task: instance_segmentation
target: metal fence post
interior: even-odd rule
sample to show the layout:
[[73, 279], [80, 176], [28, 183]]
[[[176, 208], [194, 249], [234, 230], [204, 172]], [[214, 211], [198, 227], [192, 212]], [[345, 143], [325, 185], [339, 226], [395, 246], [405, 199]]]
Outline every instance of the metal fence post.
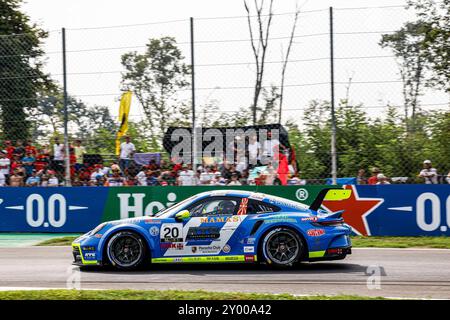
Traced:
[[65, 186], [71, 186], [70, 169], [70, 156], [69, 149], [68, 126], [68, 104], [67, 85], [67, 81], [66, 58], [66, 37], [65, 28], [62, 28], [62, 37], [63, 71], [63, 99], [64, 121], [64, 137], [65, 163], [64, 161], [65, 167]]
[[334, 55], [333, 32], [333, 7], [329, 7], [329, 13], [330, 35], [330, 76], [331, 98], [331, 169], [332, 183], [336, 185], [337, 177], [337, 164], [336, 141], [336, 125], [335, 108], [334, 73]]
[[194, 43], [194, 21], [193, 17], [190, 17], [190, 26], [191, 48], [191, 79], [192, 101], [192, 159], [194, 171], [196, 169], [197, 161], [197, 142], [196, 121], [196, 113], [195, 106], [196, 108], [195, 97], [195, 74]]

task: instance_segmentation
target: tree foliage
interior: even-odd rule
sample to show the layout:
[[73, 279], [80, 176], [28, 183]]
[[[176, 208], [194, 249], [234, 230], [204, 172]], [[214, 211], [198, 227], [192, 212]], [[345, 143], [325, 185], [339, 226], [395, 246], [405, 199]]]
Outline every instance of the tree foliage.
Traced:
[[163, 37], [159, 39], [150, 39], [145, 52], [141, 54], [137, 52], [133, 52], [127, 53], [122, 56], [122, 61], [125, 71], [122, 75], [122, 82], [124, 89], [133, 91], [144, 111], [147, 122], [147, 128], [152, 138], [152, 144], [156, 146], [160, 145], [162, 135], [171, 124], [189, 121], [190, 109], [186, 103], [177, 99], [177, 91], [185, 89], [189, 84], [187, 77], [190, 73], [190, 67], [183, 62], [184, 58], [180, 50], [177, 46], [175, 39], [171, 37]]
[[31, 22], [28, 16], [20, 11], [21, 0], [0, 0], [0, 111], [0, 125], [4, 136], [12, 140], [24, 139], [28, 138], [30, 125], [27, 119], [27, 113], [37, 107], [37, 100], [41, 91], [53, 87], [52, 83], [44, 72], [42, 58], [44, 53], [41, 47], [43, 39], [47, 38], [47, 33]]

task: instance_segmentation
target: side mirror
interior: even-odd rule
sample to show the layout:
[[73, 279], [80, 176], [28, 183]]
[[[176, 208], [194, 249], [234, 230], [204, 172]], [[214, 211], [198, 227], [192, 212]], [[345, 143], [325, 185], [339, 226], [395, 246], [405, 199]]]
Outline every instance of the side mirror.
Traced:
[[178, 212], [175, 216], [175, 220], [180, 221], [182, 221], [190, 218], [190, 212], [188, 210], [184, 210], [180, 212]]

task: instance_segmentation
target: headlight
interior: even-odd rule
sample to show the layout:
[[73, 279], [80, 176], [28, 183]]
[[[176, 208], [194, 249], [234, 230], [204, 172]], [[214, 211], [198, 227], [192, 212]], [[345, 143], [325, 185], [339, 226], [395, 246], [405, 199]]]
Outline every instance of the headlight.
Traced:
[[103, 229], [103, 227], [105, 227], [107, 223], [102, 223], [99, 225], [91, 231], [91, 235], [94, 235]]

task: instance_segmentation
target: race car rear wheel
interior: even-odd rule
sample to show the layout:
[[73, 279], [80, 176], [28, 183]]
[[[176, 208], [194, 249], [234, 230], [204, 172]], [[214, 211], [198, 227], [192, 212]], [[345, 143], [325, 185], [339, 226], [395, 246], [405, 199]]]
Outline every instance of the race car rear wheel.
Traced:
[[107, 255], [110, 262], [114, 267], [121, 269], [126, 269], [131, 270], [141, 266], [143, 262], [146, 255], [146, 251], [144, 243], [142, 239], [139, 235], [134, 232], [128, 231], [119, 231], [110, 238], [107, 244]]
[[278, 228], [271, 231], [264, 237], [262, 246], [264, 257], [269, 264], [279, 267], [288, 267], [293, 265], [299, 261], [303, 254], [304, 249], [303, 242], [295, 231], [287, 228]]

